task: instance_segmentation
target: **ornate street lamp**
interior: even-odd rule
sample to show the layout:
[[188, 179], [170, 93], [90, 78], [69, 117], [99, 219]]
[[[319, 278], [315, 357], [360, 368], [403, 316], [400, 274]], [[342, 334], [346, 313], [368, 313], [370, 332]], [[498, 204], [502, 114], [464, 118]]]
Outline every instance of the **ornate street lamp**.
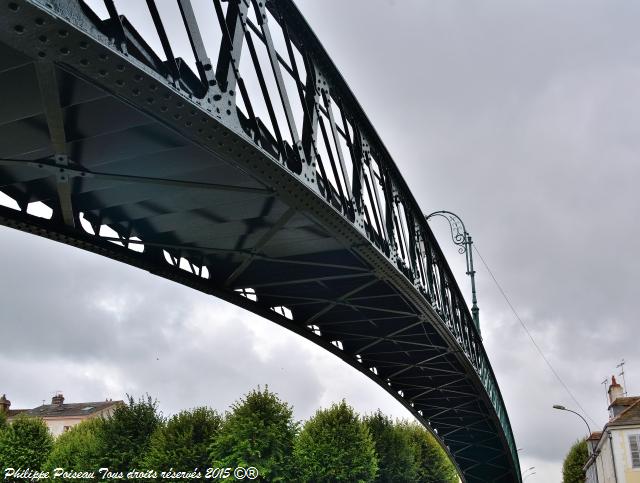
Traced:
[[479, 309], [477, 305], [476, 289], [475, 284], [475, 272], [473, 264], [473, 243], [472, 238], [467, 231], [464, 224], [458, 215], [449, 211], [443, 210], [439, 210], [425, 216], [427, 221], [434, 216], [440, 216], [446, 219], [449, 223], [453, 243], [458, 246], [458, 253], [465, 254], [466, 260], [466, 274], [470, 276], [472, 292], [472, 306], [471, 310], [473, 319], [479, 333], [480, 333], [479, 313]]

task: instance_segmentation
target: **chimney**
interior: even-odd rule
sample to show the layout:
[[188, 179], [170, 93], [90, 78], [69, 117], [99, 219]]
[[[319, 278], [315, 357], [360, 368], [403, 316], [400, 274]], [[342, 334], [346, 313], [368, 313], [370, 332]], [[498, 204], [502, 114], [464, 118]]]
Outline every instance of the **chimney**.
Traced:
[[0, 399], [0, 412], [7, 414], [11, 405], [11, 402], [7, 399], [5, 394], [4, 393]]
[[609, 413], [610, 421], [616, 417], [629, 406], [629, 398], [624, 398], [624, 392], [622, 386], [616, 382], [615, 376], [612, 376], [612, 381], [610, 386], [608, 390], [609, 399], [610, 403], [609, 408]]
[[64, 401], [64, 397], [62, 393], [57, 393], [52, 397], [52, 402], [50, 403], [54, 406], [60, 406], [62, 405]]
[[610, 385], [608, 391], [610, 405], [618, 398], [624, 396], [624, 392], [622, 386], [618, 384], [614, 376], [612, 376], [612, 381]]

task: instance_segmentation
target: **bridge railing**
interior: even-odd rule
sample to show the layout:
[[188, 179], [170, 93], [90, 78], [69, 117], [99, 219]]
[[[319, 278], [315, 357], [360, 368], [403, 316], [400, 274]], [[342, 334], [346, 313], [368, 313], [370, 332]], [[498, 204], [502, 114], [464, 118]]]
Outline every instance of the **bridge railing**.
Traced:
[[[448, 264], [416, 201], [383, 143], [344, 80], [292, 0], [214, 0], [204, 3], [179, 0], [172, 2], [134, 2], [110, 0], [78, 1], [80, 8], [115, 45], [166, 78], [175, 88], [204, 103], [222, 122], [247, 136], [259, 148], [272, 156], [352, 223], [408, 278], [430, 303], [477, 373], [500, 423], [515, 464], [518, 460], [514, 438], [501, 394], [477, 329]], [[61, 10], [69, 9], [62, 0], [48, 0]]]

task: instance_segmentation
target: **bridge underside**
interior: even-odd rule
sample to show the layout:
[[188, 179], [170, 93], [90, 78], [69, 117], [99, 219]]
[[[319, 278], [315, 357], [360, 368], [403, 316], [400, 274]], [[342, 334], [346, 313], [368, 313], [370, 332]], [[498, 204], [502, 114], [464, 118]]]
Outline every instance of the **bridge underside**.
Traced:
[[[62, 34], [65, 23], [26, 4], [11, 13], [6, 1], [1, 4], [0, 67], [0, 187], [6, 207], [0, 207], [0, 223], [110, 257], [240, 305], [306, 337], [330, 351], [380, 384], [438, 436], [467, 481], [516, 481], [512, 457], [491, 403], [470, 363], [436, 311], [413, 286], [360, 231], [265, 152], [258, 152], [250, 140], [168, 87], [164, 81], [126, 64], [106, 48], [91, 44], [87, 53], [77, 47], [92, 41], [73, 31]], [[41, 36], [51, 39], [43, 58], [28, 46]], [[75, 67], [84, 59], [94, 66], [90, 75]], [[126, 82], [127, 96], [117, 92], [117, 81]], [[51, 58], [52, 51], [62, 52], [67, 57]]]

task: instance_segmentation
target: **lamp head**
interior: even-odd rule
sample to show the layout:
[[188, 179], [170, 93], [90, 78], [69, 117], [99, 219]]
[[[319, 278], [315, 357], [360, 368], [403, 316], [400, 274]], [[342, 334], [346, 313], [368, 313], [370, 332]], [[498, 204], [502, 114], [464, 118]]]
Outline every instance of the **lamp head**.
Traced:
[[555, 409], [562, 410], [566, 410], [566, 407], [561, 405], [553, 405], [554, 410]]

